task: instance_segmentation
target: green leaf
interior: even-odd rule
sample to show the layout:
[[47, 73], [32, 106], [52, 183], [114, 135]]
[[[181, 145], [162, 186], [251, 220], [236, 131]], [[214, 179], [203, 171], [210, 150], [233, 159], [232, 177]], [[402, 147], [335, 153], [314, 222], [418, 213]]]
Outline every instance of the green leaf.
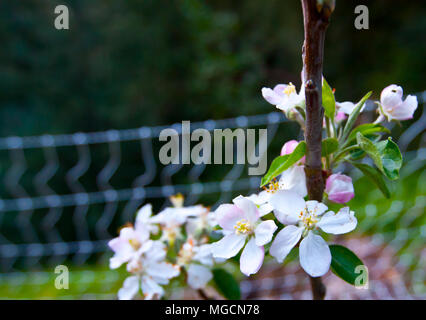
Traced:
[[364, 175], [371, 179], [377, 186], [379, 188], [386, 198], [390, 198], [391, 195], [388, 187], [385, 180], [384, 179], [382, 173], [377, 169], [371, 166], [365, 164], [359, 163], [351, 162], [353, 166], [354, 166], [364, 173]]
[[334, 138], [327, 138], [322, 141], [322, 157], [324, 157], [328, 155], [333, 153], [338, 150], [339, 144], [338, 145], [338, 140]]
[[372, 159], [377, 167], [378, 167], [380, 171], [384, 172], [383, 167], [382, 161], [378, 150], [375, 144], [367, 138], [363, 136], [359, 131], [356, 136], [359, 147], [369, 155]]
[[305, 155], [306, 151], [306, 144], [304, 140], [299, 143], [291, 154], [280, 156], [276, 158], [272, 161], [271, 165], [267, 173], [262, 178], [261, 183], [261, 187], [268, 183], [274, 178], [280, 174], [301, 159]]
[[360, 275], [357, 267], [365, 265], [363, 263], [352, 251], [345, 247], [340, 245], [329, 245], [332, 257], [331, 268], [333, 272], [339, 277], [350, 284], [354, 285], [356, 284], [356, 280]]
[[385, 141], [381, 141], [376, 144], [378, 150], [380, 154], [384, 172], [387, 177], [392, 180], [395, 180], [399, 178], [399, 171], [402, 165], [402, 156], [399, 148], [396, 143], [392, 141], [390, 137]]
[[369, 123], [368, 124], [364, 124], [360, 125], [353, 129], [351, 133], [350, 133], [346, 143], [348, 143], [356, 139], [356, 136], [358, 132], [365, 136], [374, 133], [379, 132], [383, 132], [390, 133], [390, 131], [386, 128], [379, 124], [375, 124]]
[[324, 78], [323, 77], [322, 86], [322, 103], [324, 108], [324, 112], [327, 117], [333, 121], [334, 121], [335, 113], [335, 98], [332, 89]]
[[398, 147], [390, 138], [387, 140], [374, 143], [367, 138], [363, 136], [359, 131], [357, 134], [357, 140], [358, 144], [362, 150], [366, 152], [373, 160], [375, 164], [383, 174], [391, 180], [395, 180], [399, 178], [399, 171], [402, 165], [402, 156]]
[[232, 274], [223, 269], [219, 268], [212, 269], [213, 275], [213, 279], [218, 289], [226, 299], [233, 300], [237, 300], [241, 299], [241, 293], [240, 288], [238, 283], [235, 279]]
[[340, 141], [342, 142], [345, 141], [353, 127], [360, 113], [362, 107], [366, 101], [370, 96], [373, 93], [370, 91], [359, 101], [352, 112], [349, 116], [345, 126], [343, 130], [343, 133]]

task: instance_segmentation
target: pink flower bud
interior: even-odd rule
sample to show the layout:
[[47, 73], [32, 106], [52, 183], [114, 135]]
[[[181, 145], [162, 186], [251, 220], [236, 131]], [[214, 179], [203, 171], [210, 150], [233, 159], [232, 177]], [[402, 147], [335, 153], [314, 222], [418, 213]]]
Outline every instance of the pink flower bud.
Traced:
[[338, 173], [333, 175], [329, 176], [326, 182], [326, 188], [325, 190], [328, 195], [328, 199], [334, 202], [343, 204], [351, 200], [354, 196], [354, 190], [352, 182], [352, 179], [348, 176]]
[[[287, 142], [283, 145], [280, 156], [284, 155], [291, 154], [295, 149], [299, 143], [299, 142], [295, 140], [291, 140]], [[306, 162], [305, 161], [305, 156], [299, 161], [302, 163]]]
[[338, 111], [335, 117], [335, 122], [339, 123], [340, 122], [346, 119], [347, 117], [347, 115], [342, 111]]

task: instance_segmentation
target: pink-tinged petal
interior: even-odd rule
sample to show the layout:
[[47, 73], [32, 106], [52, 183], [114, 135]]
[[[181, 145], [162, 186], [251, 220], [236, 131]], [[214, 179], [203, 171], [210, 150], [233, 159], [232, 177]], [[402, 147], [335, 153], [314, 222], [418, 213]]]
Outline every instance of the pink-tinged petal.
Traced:
[[277, 95], [281, 96], [285, 96], [284, 90], [289, 86], [285, 84], [277, 84], [274, 88], [273, 90]]
[[407, 120], [413, 118], [413, 115], [418, 105], [417, 97], [412, 95], [408, 95], [405, 101], [392, 111], [392, 118], [398, 120]]
[[121, 300], [130, 300], [138, 293], [139, 289], [139, 277], [137, 276], [131, 276], [126, 278], [121, 289], [119, 289], [118, 294], [118, 299]]
[[155, 282], [152, 278], [148, 276], [144, 276], [143, 278], [142, 276], [142, 291], [146, 300], [150, 300], [154, 298], [156, 296], [157, 298], [161, 298], [164, 294], [164, 289]]
[[335, 214], [334, 212], [330, 211], [325, 214], [317, 224], [317, 227], [320, 227], [324, 232], [332, 234], [342, 234], [347, 233], [355, 229], [357, 224], [357, 220], [354, 215], [354, 212], [347, 207], [341, 209]]
[[241, 255], [240, 260], [240, 269], [242, 273], [248, 276], [257, 272], [260, 268], [263, 262], [264, 258], [264, 248], [261, 246], [257, 246], [254, 238], [251, 238], [248, 242]]
[[329, 200], [338, 203], [345, 203], [351, 200], [354, 196], [354, 189], [352, 179], [348, 176], [338, 173], [337, 174], [333, 174], [327, 178], [325, 191], [328, 195]]
[[292, 220], [297, 221], [300, 219], [300, 213], [304, 211], [305, 207], [305, 201], [302, 196], [292, 191], [288, 191], [280, 190], [275, 193], [270, 199], [270, 203], [274, 209], [275, 215], [280, 222], [284, 223], [284, 221]]
[[254, 223], [259, 219], [260, 215], [260, 214], [257, 207], [253, 202], [246, 198], [242, 196], [239, 196], [235, 198], [234, 197], [233, 201], [235, 205], [243, 211], [244, 216], [249, 222]]
[[257, 246], [262, 246], [268, 243], [272, 240], [273, 235], [277, 228], [276, 223], [272, 220], [262, 221], [256, 228], [255, 231], [255, 241]]
[[266, 101], [273, 105], [276, 105], [280, 103], [282, 99], [282, 96], [281, 96], [269, 88], [262, 88], [262, 95]]
[[223, 258], [228, 259], [238, 254], [244, 245], [247, 236], [233, 233], [225, 236], [219, 241], [212, 244], [212, 253], [215, 258]]
[[108, 242], [108, 246], [115, 252], [124, 251], [122, 250], [128, 247], [130, 248], [129, 242], [119, 237], [113, 239]]
[[282, 263], [286, 257], [293, 247], [297, 244], [301, 237], [304, 228], [297, 227], [292, 225], [287, 226], [280, 231], [275, 238], [270, 248], [269, 253], [280, 263]]
[[400, 105], [402, 103], [402, 99], [403, 91], [402, 87], [392, 84], [382, 90], [380, 100], [383, 109], [387, 112], [388, 112]]
[[206, 285], [213, 277], [212, 273], [209, 268], [208, 268], [204, 266], [195, 264], [192, 264], [188, 267], [187, 272], [188, 276], [187, 281], [189, 286], [194, 289], [200, 289], [205, 287]]
[[238, 207], [238, 206], [231, 204], [222, 204], [216, 209], [215, 214], [219, 226], [226, 230], [230, 231], [234, 231], [234, 227], [238, 221], [246, 217], [245, 216], [243, 210]]
[[321, 236], [317, 235], [310, 231], [307, 237], [302, 240], [299, 246], [299, 253], [300, 263], [302, 267], [310, 276], [315, 277], [319, 277], [324, 275], [329, 269], [331, 262], [331, 253], [327, 243]]

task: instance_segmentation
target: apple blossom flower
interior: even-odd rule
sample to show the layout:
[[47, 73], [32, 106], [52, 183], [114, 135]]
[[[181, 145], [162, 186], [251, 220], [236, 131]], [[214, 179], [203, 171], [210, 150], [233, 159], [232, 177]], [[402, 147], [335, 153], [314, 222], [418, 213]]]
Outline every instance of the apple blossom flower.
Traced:
[[204, 232], [207, 232], [212, 230], [217, 224], [215, 213], [208, 210], [203, 210], [200, 215], [193, 217], [188, 217], [185, 229], [186, 227], [186, 233], [189, 235], [196, 236]]
[[351, 200], [354, 196], [354, 189], [351, 177], [338, 173], [336, 174], [333, 174], [328, 177], [326, 181], [326, 186], [325, 191], [328, 195], [328, 199], [334, 202], [342, 204], [347, 202]]
[[155, 297], [160, 298], [164, 295], [164, 289], [160, 286], [168, 284], [170, 279], [180, 274], [180, 267], [166, 262], [164, 260], [166, 256], [166, 247], [161, 241], [151, 241], [139, 249], [137, 255], [133, 255], [127, 266], [127, 270], [134, 275], [126, 278], [121, 289], [118, 292], [118, 298], [121, 300], [128, 300], [133, 298], [141, 288], [145, 299], [149, 300]]
[[176, 206], [172, 207], [168, 207], [153, 217], [151, 218], [151, 222], [160, 224], [163, 232], [162, 239], [173, 243], [175, 239], [181, 235], [180, 229], [184, 223], [186, 223], [189, 217], [197, 217], [209, 210], [201, 205], [183, 207], [183, 195], [178, 195], [174, 197], [171, 197], [171, 202]]
[[261, 217], [273, 211], [273, 208], [269, 202], [273, 194], [280, 190], [284, 190], [293, 191], [299, 194], [304, 198], [307, 194], [306, 181], [304, 169], [304, 165], [293, 165], [282, 173], [278, 181], [275, 179], [262, 191], [257, 194], [253, 194], [247, 197], [250, 200], [257, 206]]
[[120, 230], [119, 237], [113, 239], [108, 242], [108, 246], [113, 250], [114, 256], [110, 260], [110, 268], [115, 269], [132, 259], [132, 258], [145, 243], [149, 241], [150, 233], [148, 228], [144, 224], [138, 223], [134, 228], [131, 226], [125, 227]]
[[236, 255], [245, 245], [240, 258], [240, 269], [242, 273], [248, 276], [257, 272], [260, 268], [264, 259], [264, 245], [270, 242], [277, 227], [273, 220], [262, 221], [257, 206], [250, 200], [241, 196], [239, 196], [233, 200], [233, 204], [222, 204], [216, 211], [218, 219], [218, 223], [223, 229], [224, 237], [220, 240], [212, 245], [213, 257], [228, 259]]
[[288, 224], [288, 220], [294, 222], [287, 226], [280, 231], [275, 238], [270, 248], [269, 253], [281, 263], [292, 249], [299, 241], [303, 237], [299, 247], [299, 257], [302, 268], [312, 277], [318, 277], [324, 275], [329, 269], [331, 261], [331, 255], [330, 250], [325, 240], [313, 231], [319, 228], [326, 233], [335, 234], [343, 234], [351, 231], [356, 227], [357, 221], [354, 216], [354, 212], [350, 211], [348, 207], [343, 208], [337, 213], [330, 211], [326, 212], [328, 208], [322, 203], [315, 201], [305, 201], [301, 196], [294, 192], [288, 191], [279, 191], [271, 198], [270, 202], [275, 210], [274, 212], [276, 217], [280, 222]]
[[291, 83], [287, 84], [279, 84], [274, 87], [274, 89], [264, 87], [262, 90], [262, 94], [266, 101], [273, 105], [275, 105], [278, 109], [283, 110], [286, 114], [297, 106], [304, 107], [305, 101], [304, 87], [303, 84], [299, 93], [296, 92], [296, 87]]
[[381, 116], [379, 118], [376, 122], [380, 122], [386, 117], [388, 121], [395, 120], [407, 120], [413, 118], [413, 115], [418, 105], [417, 97], [413, 95], [408, 95], [405, 100], [402, 99], [403, 95], [403, 91], [402, 87], [392, 84], [382, 90], [381, 94], [380, 99], [379, 111]]
[[210, 268], [214, 262], [211, 249], [212, 245], [208, 244], [196, 245], [196, 241], [190, 237], [182, 246], [178, 253], [177, 262], [178, 266], [184, 267], [187, 273], [187, 281], [189, 286], [194, 289], [200, 289], [205, 287], [207, 283], [211, 280], [213, 276]]

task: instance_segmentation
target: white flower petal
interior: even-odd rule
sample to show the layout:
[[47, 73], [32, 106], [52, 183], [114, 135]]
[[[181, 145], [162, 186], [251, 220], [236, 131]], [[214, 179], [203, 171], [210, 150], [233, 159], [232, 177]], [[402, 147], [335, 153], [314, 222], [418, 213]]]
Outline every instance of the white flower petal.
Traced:
[[275, 215], [279, 221], [283, 223], [288, 219], [299, 221], [300, 213], [304, 211], [305, 207], [305, 201], [302, 196], [292, 191], [286, 191], [280, 190], [275, 193], [270, 199], [270, 203], [274, 209]]
[[265, 203], [261, 205], [259, 205], [258, 212], [259, 210], [260, 217], [262, 217], [267, 214], [273, 211], [273, 207], [269, 203]]
[[200, 289], [205, 287], [206, 285], [213, 277], [212, 273], [209, 268], [199, 265], [195, 264], [191, 264], [188, 269], [187, 271], [188, 277], [187, 281], [189, 286], [194, 289]]
[[276, 105], [280, 103], [283, 97], [279, 95], [273, 90], [269, 88], [264, 87], [261, 91], [262, 91], [262, 95], [266, 101], [273, 105]]
[[315, 214], [317, 216], [321, 216], [328, 208], [327, 206], [320, 202], [313, 200], [309, 200], [311, 201], [306, 201], [306, 206], [308, 210], [311, 214]]
[[326, 242], [321, 236], [317, 235], [310, 231], [307, 237], [302, 240], [299, 247], [299, 253], [300, 263], [302, 267], [310, 276], [315, 277], [323, 276], [329, 269], [331, 262], [331, 255], [330, 250]]
[[212, 244], [205, 244], [198, 247], [196, 247], [196, 251], [193, 257], [193, 260], [202, 263], [202, 264], [211, 266], [215, 262], [213, 261], [212, 248]]
[[350, 211], [349, 207], [343, 207], [336, 215], [334, 212], [330, 211], [325, 214], [316, 225], [321, 228], [324, 232], [332, 234], [342, 234], [347, 233], [355, 229], [357, 224], [357, 220], [354, 215], [354, 211]]
[[241, 249], [244, 245], [246, 239], [246, 235], [241, 235], [233, 233], [228, 235], [227, 235], [217, 242], [212, 244], [212, 252], [214, 257], [228, 259], [236, 255]]
[[283, 190], [293, 191], [303, 197], [307, 195], [306, 179], [305, 176], [304, 166], [294, 165], [282, 173], [279, 181], [280, 189]]
[[225, 230], [232, 231], [234, 231], [234, 227], [238, 221], [239, 221], [245, 217], [244, 213], [242, 209], [235, 205], [229, 204], [222, 204], [216, 209], [215, 214], [217, 218], [217, 221], [220, 227], [221, 227]]
[[164, 294], [164, 289], [155, 282], [152, 278], [148, 276], [144, 276], [143, 278], [142, 276], [142, 291], [145, 297], [145, 299], [149, 300], [153, 299], [154, 296], [157, 296], [157, 298], [161, 298]]
[[242, 196], [237, 197], [233, 199], [234, 204], [238, 206], [243, 212], [245, 217], [249, 222], [254, 223], [258, 220], [260, 215], [257, 207], [253, 202], [246, 198]]
[[262, 246], [268, 243], [272, 240], [273, 235], [277, 228], [276, 223], [272, 220], [262, 221], [256, 228], [255, 231], [255, 239], [256, 245], [261, 246]]
[[152, 205], [150, 204], [146, 204], [140, 209], [139, 210], [136, 217], [136, 223], [140, 222], [145, 223], [148, 221], [152, 214]]
[[248, 276], [257, 272], [260, 268], [263, 262], [264, 256], [264, 248], [261, 246], [257, 246], [254, 238], [251, 238], [248, 242], [241, 255], [240, 260], [240, 269], [242, 273]]
[[162, 262], [158, 263], [154, 263], [150, 264], [147, 268], [146, 273], [152, 277], [154, 277], [160, 279], [170, 279], [179, 275], [180, 271], [180, 270], [179, 266], [166, 262]]
[[294, 246], [297, 244], [301, 237], [304, 228], [301, 228], [291, 225], [287, 226], [280, 231], [275, 238], [270, 248], [269, 252], [272, 256], [276, 258], [279, 263], [283, 262], [285, 258]]
[[152, 262], [158, 262], [164, 260], [166, 255], [166, 249], [167, 251], [165, 244], [160, 241], [153, 241], [151, 246], [147, 252], [145, 252], [145, 257], [147, 261]]
[[118, 292], [118, 299], [121, 300], [130, 300], [138, 293], [139, 287], [139, 277], [137, 276], [129, 276], [131, 277], [127, 277], [124, 281], [123, 286]]

